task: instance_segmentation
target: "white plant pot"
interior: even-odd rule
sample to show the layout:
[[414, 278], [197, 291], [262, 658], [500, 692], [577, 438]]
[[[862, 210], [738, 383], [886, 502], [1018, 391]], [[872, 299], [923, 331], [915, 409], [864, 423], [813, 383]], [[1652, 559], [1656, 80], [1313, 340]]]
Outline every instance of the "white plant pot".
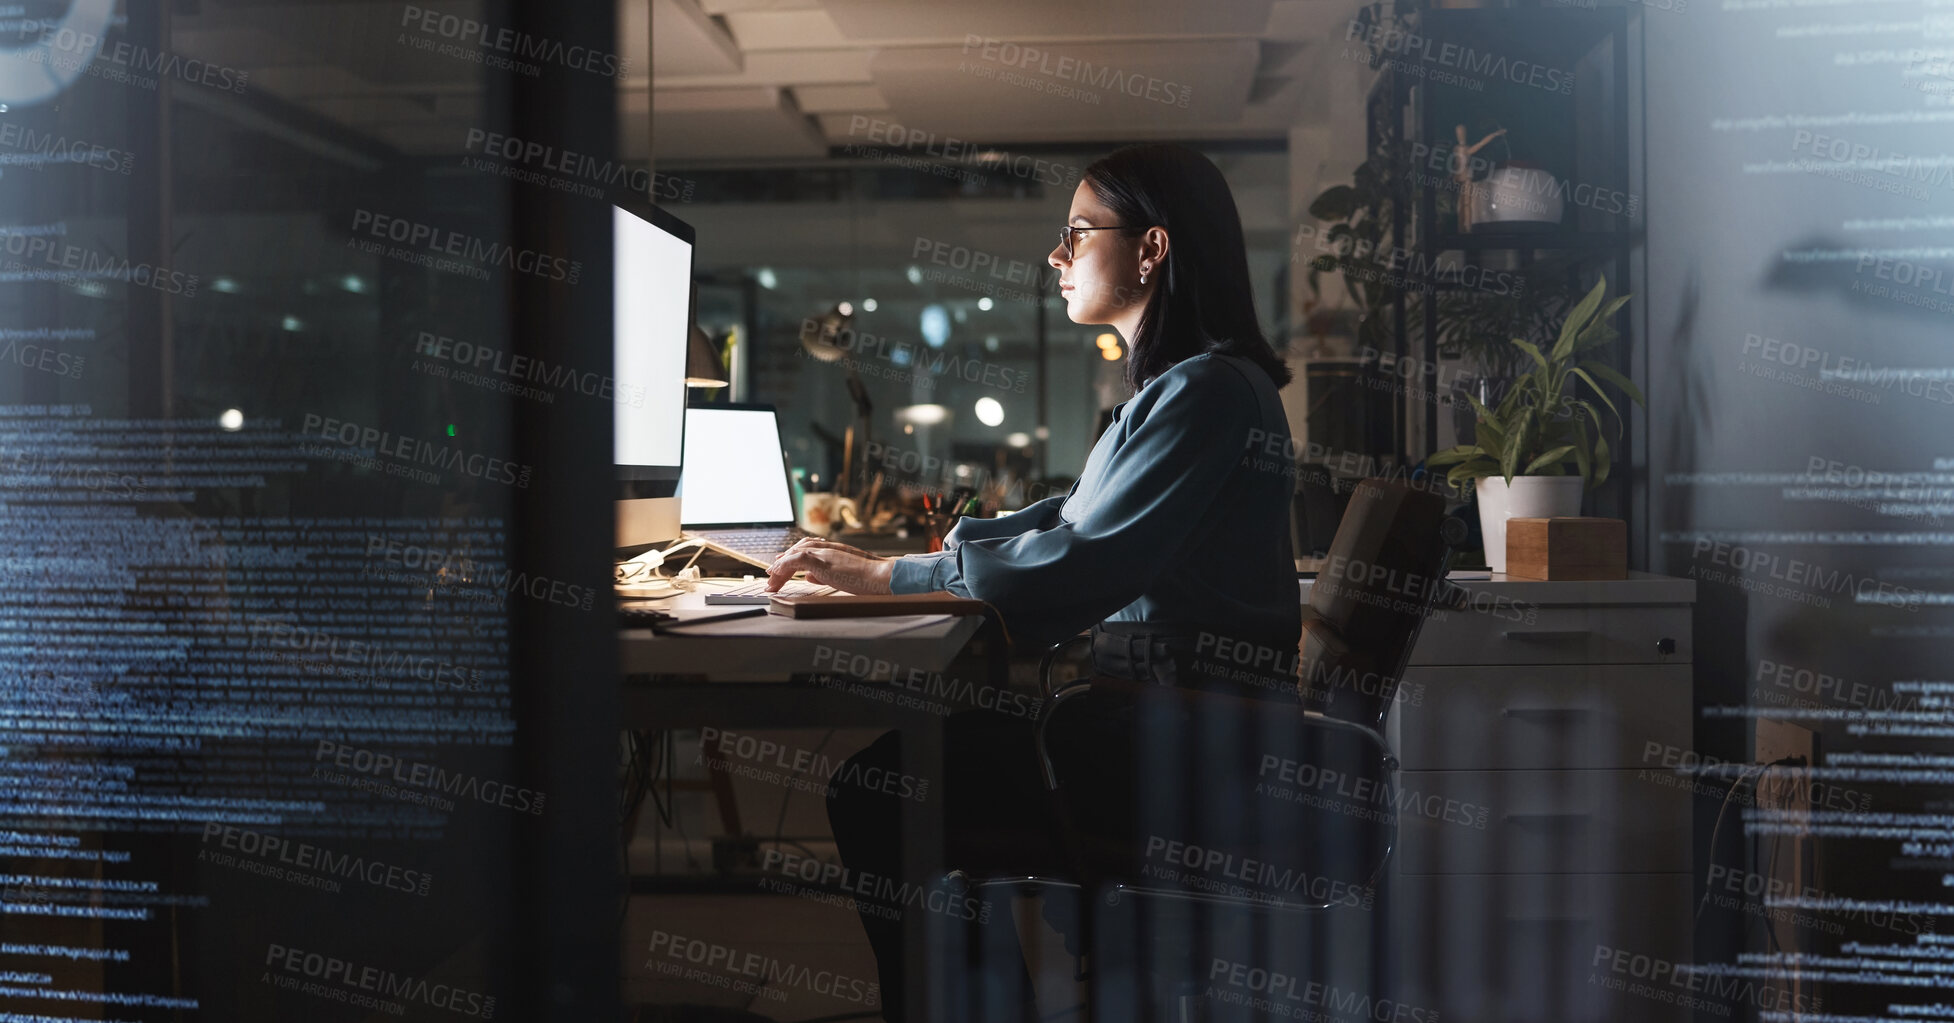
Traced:
[[1475, 487], [1488, 567], [1495, 572], [1505, 573], [1507, 560], [1505, 521], [1510, 518], [1571, 517], [1580, 515], [1583, 496], [1583, 480], [1579, 475], [1569, 476], [1514, 476], [1510, 485], [1500, 476], [1479, 478]]

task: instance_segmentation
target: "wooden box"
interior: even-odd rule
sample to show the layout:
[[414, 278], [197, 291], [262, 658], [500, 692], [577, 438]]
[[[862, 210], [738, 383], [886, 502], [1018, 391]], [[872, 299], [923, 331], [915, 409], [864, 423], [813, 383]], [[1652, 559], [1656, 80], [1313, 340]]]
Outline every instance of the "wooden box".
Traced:
[[1511, 518], [1506, 522], [1507, 576], [1543, 580], [1614, 580], [1627, 578], [1626, 522], [1616, 519], [1585, 517], [1559, 517], [1555, 518]]

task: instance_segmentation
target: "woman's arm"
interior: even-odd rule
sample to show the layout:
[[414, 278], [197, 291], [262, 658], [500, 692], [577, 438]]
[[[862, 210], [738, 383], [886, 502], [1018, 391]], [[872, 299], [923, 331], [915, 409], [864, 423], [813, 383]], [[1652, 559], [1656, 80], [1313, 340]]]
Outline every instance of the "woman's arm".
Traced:
[[840, 542], [806, 537], [776, 559], [769, 568], [769, 590], [776, 590], [797, 572], [806, 571], [811, 582], [859, 594], [929, 592], [947, 588], [935, 583], [937, 565], [954, 554], [954, 548], [966, 539], [1008, 536], [1057, 524], [1064, 496], [1050, 498], [999, 519], [962, 518], [946, 539], [946, 551], [889, 559]]
[[966, 516], [960, 519], [945, 538], [946, 549], [966, 540], [987, 539], [1019, 535], [1032, 530], [1048, 529], [1058, 523], [1061, 509], [1068, 495], [1060, 495], [1041, 500], [1009, 514], [989, 519]]
[[[1007, 538], [1059, 525], [1060, 511], [1069, 493], [1041, 500], [1008, 515], [992, 519], [961, 518], [946, 537], [944, 551], [903, 556], [895, 561], [889, 581], [890, 591], [894, 593], [934, 592], [951, 588], [943, 566], [955, 569], [955, 549], [964, 542]], [[968, 598], [968, 592], [952, 591]]]
[[1088, 507], [1078, 519], [1010, 536], [963, 539], [955, 548], [934, 554], [905, 556], [892, 567], [891, 588], [900, 593], [942, 589], [993, 603], [1010, 623], [1035, 618], [1059, 635], [1071, 635], [1132, 602], [1158, 577], [1212, 502], [1223, 481], [1242, 463], [1256, 421], [1254, 392], [1241, 370], [1220, 360], [1202, 359], [1173, 368], [1156, 383], [1160, 392], [1105, 468], [1103, 482], [1087, 499]]

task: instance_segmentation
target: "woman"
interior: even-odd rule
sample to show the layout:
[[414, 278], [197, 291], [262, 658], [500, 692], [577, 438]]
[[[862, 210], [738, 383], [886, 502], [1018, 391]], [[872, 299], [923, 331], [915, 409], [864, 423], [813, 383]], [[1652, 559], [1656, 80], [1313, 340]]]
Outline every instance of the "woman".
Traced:
[[[1091, 628], [1095, 671], [1124, 678], [1293, 698], [1292, 664], [1302, 625], [1289, 531], [1292, 474], [1285, 414], [1277, 393], [1291, 376], [1258, 330], [1239, 215], [1221, 171], [1202, 155], [1180, 146], [1146, 145], [1123, 148], [1087, 168], [1048, 262], [1057, 269], [1069, 319], [1083, 325], [1111, 325], [1130, 345], [1126, 381], [1138, 393], [1118, 406], [1072, 491], [995, 520], [962, 519], [937, 553], [883, 559], [835, 541], [803, 540], [769, 568], [772, 589], [804, 570], [810, 580], [857, 593], [949, 591], [991, 603], [1018, 644], [1036, 649]], [[956, 867], [975, 873], [1064, 873], [1035, 762], [1032, 721], [972, 710], [946, 722], [942, 813]], [[844, 862], [853, 872], [887, 878], [900, 874], [896, 798], [837, 784], [830, 798], [830, 817]], [[1103, 786], [1131, 788], [1131, 718], [1126, 708], [1101, 701], [1088, 734], [1071, 736], [1054, 755]], [[985, 937], [1006, 968], [983, 989], [949, 1001], [1001, 1019], [1026, 1012], [1026, 980], [1002, 906], [1005, 924]], [[879, 960], [886, 1019], [903, 1019], [900, 923], [865, 910], [862, 917]], [[901, 762], [894, 732], [852, 759], [854, 777], [868, 764], [896, 774]], [[1271, 669], [1244, 676], [1244, 661]]]

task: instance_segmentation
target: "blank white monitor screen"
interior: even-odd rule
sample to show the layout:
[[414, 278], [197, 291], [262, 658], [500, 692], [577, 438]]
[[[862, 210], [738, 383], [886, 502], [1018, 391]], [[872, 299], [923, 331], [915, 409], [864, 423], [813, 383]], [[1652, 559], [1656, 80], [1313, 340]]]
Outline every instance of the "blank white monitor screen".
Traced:
[[619, 466], [678, 467], [685, 402], [685, 373], [692, 266], [692, 245], [629, 212], [614, 206], [614, 350], [617, 402], [615, 406], [614, 463]]
[[712, 525], [787, 524], [793, 521], [792, 499], [787, 484], [776, 416], [772, 410], [696, 407], [687, 410], [680, 492], [682, 522], [686, 527]]

